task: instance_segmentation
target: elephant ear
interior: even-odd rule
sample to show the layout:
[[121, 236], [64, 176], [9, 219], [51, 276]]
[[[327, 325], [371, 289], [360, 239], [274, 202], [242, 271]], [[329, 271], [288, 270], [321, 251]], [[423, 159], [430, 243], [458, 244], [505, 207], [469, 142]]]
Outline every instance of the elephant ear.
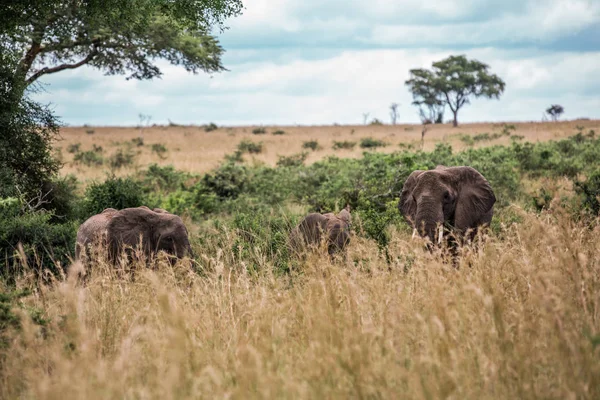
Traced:
[[455, 212], [455, 228], [465, 231], [470, 228], [474, 228], [486, 222], [485, 217], [488, 215], [496, 201], [496, 198], [490, 184], [478, 171], [471, 167], [456, 167], [459, 177], [458, 184], [459, 188]]
[[399, 210], [412, 227], [415, 216], [417, 205], [413, 198], [412, 193], [417, 183], [417, 178], [425, 171], [421, 170], [414, 170], [410, 175], [405, 182], [402, 190], [399, 205]]

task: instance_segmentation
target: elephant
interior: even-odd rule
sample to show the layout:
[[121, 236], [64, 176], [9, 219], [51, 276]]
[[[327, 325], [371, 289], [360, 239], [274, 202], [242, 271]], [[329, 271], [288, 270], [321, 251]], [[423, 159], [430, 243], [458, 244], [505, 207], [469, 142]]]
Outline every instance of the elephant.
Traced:
[[150, 210], [146, 207], [139, 207], [135, 208], [127, 208], [119, 211], [113, 215], [107, 227], [108, 249], [110, 261], [115, 262], [123, 250], [134, 249], [141, 245], [141, 249], [146, 257], [163, 251], [178, 258], [193, 255], [189, 239], [188, 231], [180, 217], [161, 209]]
[[493, 215], [493, 208], [496, 198], [489, 182], [475, 169], [469, 166], [447, 167], [439, 165], [433, 170], [426, 171], [418, 170], [412, 172], [404, 184], [398, 208], [401, 213], [413, 229], [413, 239], [417, 233], [435, 243], [442, 244], [445, 226], [451, 227], [456, 238], [472, 241], [479, 228], [490, 225]]
[[333, 257], [338, 252], [343, 251], [350, 241], [350, 237], [351, 215], [348, 206], [338, 214], [330, 213], [325, 214], [315, 213], [308, 214], [292, 232], [291, 237], [291, 241], [295, 248], [300, 248], [304, 245], [314, 246], [319, 244], [324, 236], [327, 242], [328, 254]]
[[102, 213], [92, 216], [81, 225], [77, 234], [76, 259], [81, 259], [82, 251], [92, 243], [100, 242], [108, 247], [109, 260], [115, 263], [118, 256], [125, 247], [137, 247], [141, 236], [143, 253], [148, 256], [162, 250], [179, 258], [192, 254], [187, 230], [181, 218], [162, 209], [156, 208], [152, 210], [145, 206], [134, 208], [127, 208], [119, 211], [111, 208], [105, 209]]
[[89, 245], [106, 239], [106, 231], [109, 223], [114, 214], [118, 212], [115, 208], [107, 208], [101, 213], [88, 218], [79, 228], [77, 234], [75, 253], [76, 259], [81, 259], [82, 251], [86, 251]]

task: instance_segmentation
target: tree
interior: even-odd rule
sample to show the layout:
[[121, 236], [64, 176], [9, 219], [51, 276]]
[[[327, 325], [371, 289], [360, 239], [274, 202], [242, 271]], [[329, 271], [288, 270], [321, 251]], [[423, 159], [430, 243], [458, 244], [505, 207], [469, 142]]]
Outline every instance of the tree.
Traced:
[[369, 112], [362, 114], [363, 118], [363, 125], [366, 125], [368, 120], [368, 118], [370, 114]]
[[392, 103], [390, 106], [390, 113], [391, 121], [392, 125], [395, 125], [399, 116], [398, 107], [399, 106], [398, 103]]
[[563, 106], [556, 104], [555, 105], [551, 105], [546, 111], [546, 112], [551, 118], [554, 122], [556, 122], [564, 112], [564, 110]]
[[240, 14], [242, 6], [241, 0], [74, 0], [52, 1], [36, 0], [31, 2], [15, 1], [3, 6], [0, 17], [3, 26], [0, 30], [0, 39], [3, 49], [20, 56], [14, 70], [15, 80], [24, 82], [23, 89], [35, 82], [42, 76], [87, 65], [102, 70], [108, 75], [127, 74], [128, 79], [149, 79], [162, 75], [156, 60], [163, 59], [174, 65], [179, 65], [191, 72], [219, 72], [225, 69], [221, 63], [222, 48], [215, 37], [210, 34], [212, 27], [217, 26], [224, 30], [223, 19]]
[[463, 55], [458, 56], [451, 56], [443, 60], [433, 63], [433, 70], [421, 69], [411, 69], [410, 74], [410, 79], [405, 82], [413, 94], [413, 105], [425, 106], [431, 110], [447, 105], [453, 113], [453, 127], [458, 125], [457, 113], [465, 104], [470, 104], [471, 98], [485, 97], [498, 99], [505, 89], [505, 82], [496, 75], [488, 72], [489, 66], [476, 60], [469, 60]]

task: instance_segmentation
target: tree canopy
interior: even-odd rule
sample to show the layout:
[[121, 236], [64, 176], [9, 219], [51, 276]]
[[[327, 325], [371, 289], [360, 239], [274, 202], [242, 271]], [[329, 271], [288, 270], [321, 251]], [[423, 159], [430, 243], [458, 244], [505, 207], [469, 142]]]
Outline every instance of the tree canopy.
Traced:
[[163, 59], [174, 65], [179, 65], [191, 72], [218, 72], [225, 69], [221, 62], [223, 49], [212, 32], [215, 28], [223, 30], [224, 19], [241, 14], [242, 0], [79, 0], [45, 1], [38, 0], [29, 2], [17, 1], [4, 5], [0, 13], [0, 40], [3, 50], [20, 56], [14, 67], [15, 78], [28, 86], [42, 76], [86, 65], [102, 70], [106, 74], [125, 74], [128, 78], [149, 79], [162, 75], [156, 60]]
[[547, 110], [546, 108], [546, 113], [551, 117], [553, 121], [557, 121], [564, 112], [564, 107], [560, 105], [556, 104], [552, 104]]
[[433, 63], [433, 69], [411, 69], [410, 74], [410, 79], [405, 82], [413, 94], [413, 104], [420, 106], [422, 115], [424, 116], [423, 105], [429, 110], [430, 116], [436, 119], [442, 114], [445, 106], [449, 107], [454, 116], [454, 126], [458, 125], [457, 113], [465, 105], [470, 103], [472, 97], [499, 98], [505, 88], [505, 82], [496, 75], [489, 73], [489, 66], [476, 60], [469, 60], [463, 55], [458, 56], [451, 56], [443, 60]]

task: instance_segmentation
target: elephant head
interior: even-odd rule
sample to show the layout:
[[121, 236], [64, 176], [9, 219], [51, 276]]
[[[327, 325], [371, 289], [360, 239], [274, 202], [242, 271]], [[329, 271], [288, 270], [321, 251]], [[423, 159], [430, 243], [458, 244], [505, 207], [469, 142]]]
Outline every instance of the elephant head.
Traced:
[[187, 230], [180, 217], [162, 210], [158, 212], [151, 210], [145, 207], [123, 209], [115, 214], [108, 225], [107, 231], [109, 244], [109, 255], [114, 261], [124, 247], [136, 248], [141, 243], [141, 248], [147, 257], [160, 251], [164, 251], [171, 255], [181, 258], [192, 253]]
[[435, 170], [426, 171], [416, 170], [410, 175], [404, 184], [399, 205], [399, 209], [414, 230], [413, 237], [417, 231], [421, 236], [429, 238], [432, 243], [441, 242], [443, 235], [443, 226], [448, 223], [457, 233], [462, 234], [469, 232], [472, 239], [478, 227], [490, 223], [493, 215], [493, 206], [496, 200], [494, 193], [488, 181], [474, 168], [465, 166], [455, 167], [438, 166]]
[[330, 213], [323, 214], [317, 213], [308, 214], [292, 232], [291, 236], [291, 240], [295, 247], [302, 244], [309, 245], [318, 245], [324, 237], [327, 241], [328, 253], [332, 256], [346, 247], [350, 240], [350, 228], [351, 218], [348, 206], [338, 214]]

